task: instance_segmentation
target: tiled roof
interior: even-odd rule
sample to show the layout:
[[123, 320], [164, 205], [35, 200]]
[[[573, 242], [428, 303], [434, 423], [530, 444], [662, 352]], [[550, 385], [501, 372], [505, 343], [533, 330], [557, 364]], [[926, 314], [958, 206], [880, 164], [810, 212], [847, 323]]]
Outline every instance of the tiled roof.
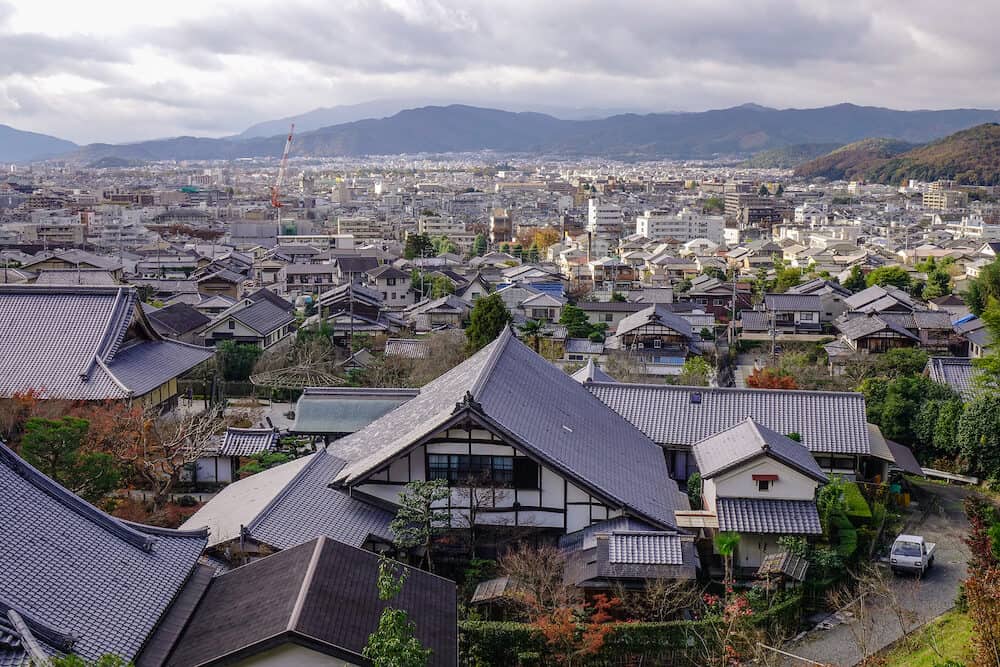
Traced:
[[587, 363], [581, 368], [571, 375], [573, 379], [581, 383], [592, 382], [600, 382], [615, 383], [615, 379], [602, 370], [594, 363], [593, 359], [588, 359]]
[[769, 294], [765, 295], [765, 303], [768, 310], [781, 311], [810, 311], [817, 312], [823, 310], [819, 296], [814, 294], [804, 294], [782, 293], [780, 294]]
[[657, 532], [632, 533], [628, 532], [616, 532], [609, 535], [609, 562], [614, 563], [683, 565], [683, 558], [680, 535]]
[[657, 324], [667, 327], [683, 337], [690, 339], [694, 337], [690, 322], [684, 318], [675, 314], [661, 305], [648, 306], [644, 309], [627, 316], [620, 321], [615, 332], [615, 336], [620, 336], [632, 330], [649, 324], [653, 325]]
[[640, 516], [666, 526], [673, 526], [677, 497], [670, 492], [668, 474], [661, 450], [637, 429], [605, 407], [574, 380], [525, 346], [507, 327], [493, 343], [422, 388], [419, 395], [358, 432], [334, 443], [335, 454], [351, 461], [337, 477], [339, 483], [356, 484], [427, 435], [439, 429], [465, 406], [483, 413], [515, 438], [525, 450], [575, 482]]
[[267, 428], [235, 428], [231, 427], [226, 430], [222, 444], [219, 450], [219, 454], [225, 456], [236, 456], [245, 457], [252, 456], [265, 451], [269, 451], [277, 441], [277, 434], [273, 429]]
[[[212, 350], [162, 340], [136, 305], [136, 293], [133, 287], [67, 287], [5, 286], [0, 290], [0, 396], [34, 389], [49, 397], [82, 400], [118, 399], [141, 394], [173, 378], [212, 356]], [[126, 332], [137, 337], [126, 341]]]
[[206, 544], [205, 532], [183, 532], [129, 524], [105, 514], [42, 475], [0, 443], [0, 600], [34, 621], [77, 637], [72, 650], [90, 661], [110, 653], [132, 661], [189, 576]]
[[429, 353], [428, 341], [421, 339], [387, 339], [385, 346], [385, 357], [398, 357], [410, 359], [422, 359], [427, 357]]
[[818, 534], [822, 533], [816, 502], [809, 500], [760, 499], [752, 498], [731, 498], [721, 497], [716, 500], [720, 530], [745, 533], [796, 534]]
[[769, 327], [769, 319], [768, 314], [762, 311], [748, 310], [744, 310], [740, 312], [740, 322], [744, 331], [766, 331]]
[[119, 283], [109, 271], [102, 269], [40, 269], [34, 283], [44, 285], [94, 285], [106, 286], [115, 285]]
[[767, 456], [795, 469], [804, 474], [825, 483], [827, 478], [806, 446], [755, 422], [749, 417], [744, 421], [696, 443], [692, 449], [702, 478], [711, 478], [736, 466], [762, 456]]
[[284, 326], [293, 322], [295, 318], [286, 310], [267, 300], [262, 300], [235, 312], [231, 313], [231, 317], [261, 334], [265, 335], [277, 330]]
[[294, 304], [279, 296], [269, 289], [265, 288], [260, 288], [245, 297], [254, 302], [266, 300], [284, 310], [290, 313], [294, 308]]
[[148, 318], [156, 330], [163, 335], [181, 335], [199, 328], [209, 323], [210, 319], [202, 313], [186, 303], [176, 303], [147, 313]]
[[949, 386], [966, 400], [970, 400], [977, 393], [978, 389], [975, 378], [976, 370], [972, 363], [972, 359], [967, 357], [931, 357], [928, 361], [927, 369], [929, 377], [936, 382]]
[[873, 313], [857, 314], [846, 315], [836, 323], [837, 328], [846, 339], [855, 340], [885, 330], [889, 330], [905, 338], [919, 341], [919, 337], [893, 319], [888, 318], [885, 314], [877, 315]]
[[613, 384], [594, 382], [584, 386], [607, 405], [645, 433], [656, 443], [666, 446], [689, 446], [711, 435], [751, 417], [758, 423], [780, 433], [799, 433], [805, 446], [812, 452], [855, 454], [869, 454], [870, 448], [864, 397], [860, 393], [667, 386], [663, 385]]
[[398, 596], [387, 602], [377, 598], [378, 555], [328, 539], [319, 538], [235, 569], [215, 578], [168, 661], [167, 667], [192, 667], [209, 664], [229, 664], [287, 643], [299, 642], [348, 664], [369, 664], [361, 655], [371, 633], [377, 628], [382, 610], [388, 605], [408, 612], [417, 640], [432, 651], [427, 665], [434, 667], [458, 665], [457, 598], [455, 583], [420, 570], [400, 565], [407, 573], [406, 582]]
[[329, 487], [329, 483], [344, 465], [344, 461], [325, 451], [320, 451], [309, 462], [261, 512], [246, 527], [251, 538], [276, 548], [286, 549], [321, 535], [361, 548], [371, 535], [390, 543], [393, 539], [389, 526], [395, 514], [352, 497], [343, 490]]
[[758, 577], [766, 577], [776, 575], [786, 576], [797, 581], [804, 581], [810, 563], [804, 558], [792, 554], [788, 552], [778, 552], [765, 555], [757, 572]]

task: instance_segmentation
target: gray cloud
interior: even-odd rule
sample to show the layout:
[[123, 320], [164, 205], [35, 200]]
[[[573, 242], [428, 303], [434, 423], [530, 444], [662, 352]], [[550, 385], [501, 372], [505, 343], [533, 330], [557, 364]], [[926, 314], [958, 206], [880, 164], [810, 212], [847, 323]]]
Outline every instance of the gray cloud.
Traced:
[[[971, 106], [1000, 107], [1000, 75], [994, 54], [995, 27], [1000, 21], [1000, 4], [992, 0], [967, 0], [944, 11], [932, 0], [705, 0], [684, 3], [578, 0], [571, 3], [530, 0], [415, 0], [409, 4], [379, 0], [331, 4], [299, 0], [237, 10], [206, 10], [167, 27], [135, 29], [112, 40], [86, 35], [57, 36], [10, 32], [11, 6], [0, 1], [0, 121], [79, 139], [125, 140], [182, 134], [226, 134], [258, 120], [300, 113], [311, 108], [385, 97], [405, 97], [523, 108], [538, 105], [628, 107], [640, 110], [696, 110], [753, 101], [774, 106], [817, 106], [845, 101], [901, 108]], [[47, 92], [43, 78], [55, 73], [68, 73], [96, 82], [87, 93]], [[151, 52], [159, 59], [153, 72], [142, 58]]]

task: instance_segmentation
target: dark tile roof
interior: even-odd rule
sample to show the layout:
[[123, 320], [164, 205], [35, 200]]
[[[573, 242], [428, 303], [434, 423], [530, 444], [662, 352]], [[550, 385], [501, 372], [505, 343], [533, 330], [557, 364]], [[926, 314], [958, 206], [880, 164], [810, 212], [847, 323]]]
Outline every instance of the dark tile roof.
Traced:
[[385, 357], [399, 357], [409, 359], [420, 359], [427, 358], [429, 351], [428, 341], [423, 339], [387, 339], [385, 346]]
[[752, 498], [731, 498], [721, 497], [716, 500], [719, 525], [720, 530], [744, 533], [797, 534], [818, 534], [822, 533], [816, 502], [809, 500], [760, 499]]
[[790, 294], [822, 294], [830, 292], [834, 292], [842, 296], [851, 296], [851, 291], [839, 284], [822, 278], [817, 278], [793, 287], [786, 291]]
[[144, 393], [211, 357], [213, 351], [180, 343], [163, 341], [138, 306], [134, 287], [72, 287], [2, 286], [0, 292], [0, 396], [33, 389], [48, 397], [81, 400], [119, 399]]
[[336, 258], [335, 262], [342, 273], [363, 273], [375, 268], [379, 265], [377, 257], [371, 256], [346, 256]]
[[979, 390], [975, 379], [976, 371], [971, 358], [965, 357], [931, 357], [928, 361], [927, 369], [929, 377], [936, 382], [947, 385], [966, 400], [972, 399]]
[[765, 295], [765, 304], [768, 310], [780, 311], [784, 312], [791, 311], [807, 311], [818, 312], [822, 310], [821, 300], [819, 296], [814, 294], [804, 294], [782, 293], [780, 294], [769, 294]]
[[90, 661], [109, 653], [131, 661], [138, 653], [190, 575], [208, 539], [204, 532], [183, 532], [125, 523], [100, 511], [47, 478], [0, 443], [0, 542], [3, 554], [0, 560], [0, 598], [27, 618], [76, 637], [72, 650]]
[[296, 320], [291, 313], [267, 300], [260, 300], [247, 307], [231, 313], [231, 317], [262, 335], [271, 333]]
[[228, 427], [218, 453], [223, 456], [230, 456], [249, 457], [272, 449], [277, 442], [277, 434], [272, 428], [238, 428]]
[[664, 385], [612, 384], [595, 382], [584, 385], [588, 390], [659, 444], [666, 446], [689, 446], [711, 435], [751, 417], [758, 423], [780, 433], [800, 433], [803, 443], [810, 451], [851, 454], [870, 454], [870, 445], [864, 397], [860, 393], [721, 388], [685, 387]]
[[732, 468], [763, 456], [769, 457], [821, 482], [826, 482], [827, 478], [806, 446], [755, 422], [750, 416], [744, 421], [721, 431], [695, 444], [692, 448], [702, 478], [711, 478]]
[[684, 561], [680, 535], [659, 532], [616, 532], [609, 535], [609, 563], [681, 565]]
[[279, 296], [269, 289], [265, 288], [261, 288], [247, 295], [247, 298], [254, 302], [265, 300], [290, 313], [294, 308], [294, 304]]
[[394, 517], [392, 513], [352, 497], [340, 489], [330, 488], [329, 483], [344, 465], [344, 461], [325, 451], [320, 451], [246, 527], [250, 538], [279, 549], [289, 548], [321, 535], [358, 547], [363, 546], [371, 535], [391, 543], [392, 537], [389, 525]]
[[922, 468], [909, 448], [901, 444], [891, 440], [886, 439], [886, 444], [894, 459], [896, 466], [908, 473], [922, 477], [926, 476]]
[[360, 655], [371, 633], [377, 628], [382, 610], [389, 605], [406, 611], [414, 623], [417, 640], [432, 650], [429, 665], [454, 667], [457, 663], [457, 597], [454, 583], [423, 571], [401, 565], [408, 573], [400, 595], [388, 602], [379, 601], [376, 583], [379, 559], [375, 554], [322, 537], [236, 569], [215, 578], [167, 663], [168, 667], [188, 667], [248, 657], [285, 642], [297, 640], [352, 664], [368, 664]]
[[400, 279], [409, 279], [411, 275], [389, 264], [384, 264], [367, 270], [366, 272], [372, 279], [387, 279], [391, 278]]
[[686, 319], [673, 313], [669, 309], [657, 304], [646, 308], [627, 316], [620, 321], [615, 332], [615, 336], [620, 336], [642, 326], [649, 325], [661, 325], [668, 328], [687, 339], [693, 339], [694, 336], [690, 322]]
[[204, 326], [210, 322], [210, 318], [186, 303], [177, 303], [146, 313], [153, 327], [161, 334], [166, 336], [182, 335]]
[[804, 581], [810, 563], [804, 558], [783, 551], [766, 555], [759, 566], [757, 573], [758, 577], [768, 577], [776, 575], [788, 577], [797, 581]]
[[854, 314], [846, 315], [836, 323], [837, 328], [844, 337], [849, 340], [856, 340], [875, 333], [887, 330], [909, 339], [919, 341], [919, 336], [909, 330], [895, 320], [889, 318], [884, 314], [879, 315], [872, 312], [865, 314]]
[[336, 478], [342, 484], [356, 484], [431, 433], [439, 429], [465, 406], [486, 416], [515, 439], [529, 453], [612, 504], [619, 504], [632, 513], [665, 526], [673, 526], [678, 497], [670, 491], [670, 480], [661, 450], [643, 433], [605, 407], [572, 378], [521, 343], [507, 327], [493, 343], [422, 388], [419, 395], [358, 432], [336, 442], [336, 453], [351, 461]]

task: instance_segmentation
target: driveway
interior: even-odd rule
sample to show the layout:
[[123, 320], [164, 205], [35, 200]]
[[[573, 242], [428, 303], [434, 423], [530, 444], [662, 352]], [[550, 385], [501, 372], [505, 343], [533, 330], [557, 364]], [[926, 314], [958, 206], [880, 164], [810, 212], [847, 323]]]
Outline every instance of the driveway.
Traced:
[[[909, 514], [904, 530], [921, 534], [929, 541], [937, 543], [935, 565], [922, 579], [900, 576], [893, 579], [895, 596], [904, 612], [907, 633], [953, 608], [960, 582], [966, 577], [968, 550], [963, 540], [967, 533], [968, 523], [963, 510], [963, 499], [973, 491], [963, 487], [939, 485], [925, 482], [919, 485], [924, 491], [921, 507]], [[855, 620], [837, 625], [830, 630], [812, 629], [802, 638], [783, 647], [785, 651], [815, 662], [813, 663], [787, 658], [776, 663], [784, 667], [799, 667], [815, 663], [852, 667], [863, 659], [861, 644], [866, 644], [867, 654], [873, 654], [898, 640], [904, 633], [894, 607], [883, 599], [868, 603], [869, 622], [863, 627]], [[858, 636], [865, 637], [859, 643]]]

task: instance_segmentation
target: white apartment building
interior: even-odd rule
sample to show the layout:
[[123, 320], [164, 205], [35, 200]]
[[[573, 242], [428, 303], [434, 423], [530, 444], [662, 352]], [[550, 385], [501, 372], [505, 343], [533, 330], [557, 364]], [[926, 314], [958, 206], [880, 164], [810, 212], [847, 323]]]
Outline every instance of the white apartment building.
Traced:
[[464, 235], [466, 232], [466, 225], [463, 221], [455, 219], [449, 216], [421, 216], [418, 221], [417, 227], [420, 234], [426, 234], [432, 237], [441, 236]]
[[588, 215], [587, 230], [597, 237], [607, 240], [616, 240], [622, 237], [624, 219], [622, 209], [616, 205], [602, 203], [599, 199], [593, 198], [588, 201]]
[[957, 239], [965, 238], [986, 241], [993, 241], [1000, 240], [1000, 216], [993, 215], [985, 218], [980, 212], [962, 216], [960, 221], [947, 223], [947, 231]]
[[718, 244], [723, 243], [724, 227], [724, 220], [723, 216], [706, 215], [685, 207], [680, 211], [676, 213], [664, 210], [647, 210], [642, 214], [636, 217], [636, 233], [651, 239], [673, 238], [684, 242], [698, 238], [704, 238]]

